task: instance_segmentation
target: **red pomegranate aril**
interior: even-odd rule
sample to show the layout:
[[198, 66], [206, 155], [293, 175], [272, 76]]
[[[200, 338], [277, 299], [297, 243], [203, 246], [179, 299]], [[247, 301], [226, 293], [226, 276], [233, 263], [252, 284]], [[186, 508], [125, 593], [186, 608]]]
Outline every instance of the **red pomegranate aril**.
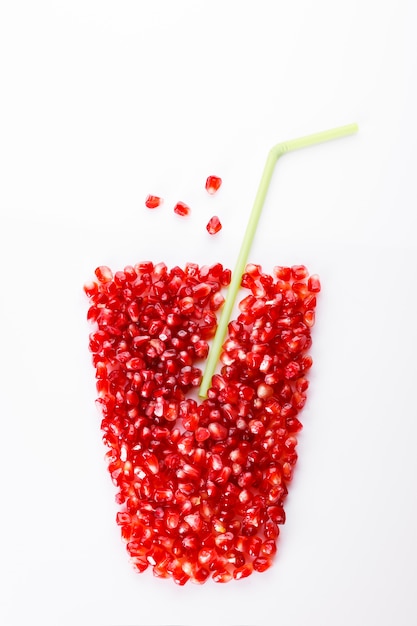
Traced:
[[179, 201], [180, 202], [177, 202], [173, 209], [176, 214], [180, 216], [186, 216], [190, 214], [190, 207], [183, 202]]
[[179, 513], [175, 510], [171, 510], [167, 512], [165, 522], [166, 527], [170, 530], [177, 528], [180, 518]]
[[206, 181], [205, 186], [205, 187], [207, 191], [210, 195], [214, 195], [218, 190], [220, 187], [222, 183], [222, 179], [219, 177], [212, 175], [208, 177]]
[[139, 398], [138, 394], [134, 391], [133, 390], [129, 390], [126, 394], [126, 403], [131, 406], [137, 406], [139, 403]]
[[268, 398], [274, 394], [274, 388], [270, 385], [264, 384], [266, 383], [262, 383], [258, 386], [257, 391], [257, 393], [258, 397], [264, 399]]
[[277, 551], [277, 548], [276, 543], [273, 539], [269, 539], [262, 543], [262, 544], [260, 548], [260, 556], [263, 557], [270, 557], [274, 555]]
[[265, 523], [264, 529], [265, 537], [268, 539], [276, 539], [279, 535], [279, 527], [277, 526], [275, 522], [270, 519], [268, 519]]
[[193, 292], [193, 296], [198, 299], [201, 300], [205, 298], [211, 294], [212, 290], [211, 285], [210, 285], [206, 283], [200, 283], [196, 285], [195, 285], [192, 290]]
[[207, 224], [206, 229], [210, 235], [212, 235], [216, 234], [222, 229], [222, 225], [218, 216], [212, 216]]
[[158, 207], [162, 204], [163, 200], [159, 197], [154, 195], [148, 195], [145, 200], [145, 204], [147, 208], [154, 209]]
[[93, 281], [90, 281], [84, 284], [84, 291], [87, 296], [91, 299], [99, 293], [99, 287], [97, 283]]
[[308, 272], [307, 268], [303, 265], [295, 265], [291, 267], [291, 272], [292, 276], [296, 281], [304, 279], [308, 276]]
[[212, 422], [208, 424], [208, 429], [213, 440], [218, 441], [226, 439], [226, 438], [228, 434], [228, 429], [220, 423], [218, 422]]
[[284, 509], [280, 506], [274, 505], [267, 507], [267, 512], [270, 519], [277, 524], [284, 524], [285, 522], [285, 514]]
[[308, 287], [308, 290], [313, 293], [317, 293], [321, 291], [321, 286], [319, 278], [317, 275], [311, 275], [308, 279], [307, 283]]
[[156, 503], [164, 503], [172, 501], [174, 495], [172, 490], [170, 489], [156, 489], [154, 493], [154, 499]]
[[197, 556], [198, 562], [202, 565], [207, 565], [214, 561], [217, 556], [216, 550], [214, 549], [206, 548], [202, 548], [198, 553], [198, 558]]
[[284, 375], [286, 379], [288, 379], [292, 380], [298, 377], [300, 373], [301, 369], [300, 365], [297, 361], [292, 361], [286, 365], [284, 369]]
[[129, 524], [131, 524], [132, 519], [130, 514], [128, 513], [122, 512], [118, 512], [116, 516], [116, 523], [121, 526]]
[[253, 571], [253, 567], [252, 563], [248, 563], [238, 568], [236, 568], [233, 572], [233, 576], [235, 580], [239, 580], [247, 577], [251, 575]]
[[307, 355], [303, 357], [300, 362], [300, 366], [303, 373], [304, 373], [309, 369], [311, 368], [313, 361], [311, 356], [309, 355]]
[[228, 582], [232, 579], [232, 575], [228, 570], [224, 569], [213, 571], [212, 578], [215, 582], [223, 583]]
[[220, 534], [216, 536], [214, 540], [215, 542], [216, 547], [223, 552], [225, 552], [229, 550], [233, 547], [234, 539], [234, 535], [230, 532], [225, 532], [227, 533]]
[[186, 574], [180, 569], [176, 570], [174, 570], [171, 574], [174, 581], [174, 582], [180, 586], [184, 586], [183, 585], [190, 580], [190, 576]]
[[259, 555], [262, 544], [262, 539], [258, 536], [254, 536], [249, 538], [248, 537], [247, 546], [247, 551], [249, 555], [253, 557], [257, 557]]
[[96, 268], [95, 273], [98, 279], [102, 284], [111, 282], [113, 278], [113, 273], [109, 267], [105, 266], [98, 266], [100, 267]]
[[223, 296], [220, 292], [216, 292], [211, 296], [210, 301], [210, 310], [215, 311], [219, 310], [224, 303], [225, 302], [225, 298]]
[[143, 558], [137, 557], [133, 557], [132, 556], [131, 561], [134, 567], [138, 572], [142, 573], [148, 568], [149, 564], [147, 560]]
[[310, 310], [309, 310], [305, 312], [304, 316], [304, 320], [307, 326], [310, 328], [314, 325], [315, 319], [315, 315], [314, 311]]
[[274, 274], [279, 280], [288, 282], [291, 278], [291, 268], [289, 267], [281, 266], [277, 266], [273, 268]]
[[195, 436], [196, 440], [200, 443], [204, 441], [209, 438], [210, 438], [210, 432], [207, 428], [203, 427], [198, 427], [195, 432]]
[[192, 577], [193, 582], [200, 584], [203, 584], [207, 579], [210, 575], [210, 571], [204, 567], [200, 567], [195, 569], [193, 579]]
[[270, 568], [272, 564], [272, 559], [267, 557], [257, 557], [253, 562], [253, 569], [258, 572], [263, 572]]

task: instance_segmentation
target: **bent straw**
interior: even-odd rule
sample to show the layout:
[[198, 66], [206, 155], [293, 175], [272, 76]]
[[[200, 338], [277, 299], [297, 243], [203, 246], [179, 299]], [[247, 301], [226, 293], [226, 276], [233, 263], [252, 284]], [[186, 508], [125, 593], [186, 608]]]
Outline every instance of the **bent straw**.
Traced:
[[218, 326], [209, 354], [199, 392], [199, 397], [206, 398], [220, 354], [233, 308], [241, 283], [242, 276], [245, 269], [248, 257], [275, 165], [278, 159], [285, 153], [320, 143], [350, 135], [358, 131], [358, 125], [354, 123], [345, 126], [339, 127], [303, 137], [283, 142], [276, 145], [269, 152], [257, 193], [232, 277], [226, 300], [223, 307]]

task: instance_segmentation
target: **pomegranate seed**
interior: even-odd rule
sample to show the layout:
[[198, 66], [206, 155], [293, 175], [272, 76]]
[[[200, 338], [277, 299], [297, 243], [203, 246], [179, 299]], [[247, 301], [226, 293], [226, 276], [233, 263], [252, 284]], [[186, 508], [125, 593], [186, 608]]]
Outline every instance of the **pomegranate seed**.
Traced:
[[90, 299], [99, 294], [99, 287], [97, 283], [93, 281], [90, 281], [84, 285], [84, 291], [85, 293]]
[[222, 583], [229, 582], [232, 578], [232, 574], [227, 570], [223, 569], [221, 570], [217, 570], [212, 574], [212, 578], [215, 582], [219, 582]]
[[157, 578], [171, 578], [180, 586], [190, 581], [202, 584], [210, 577], [217, 582], [237, 580], [268, 569], [273, 562], [280, 525], [285, 523], [284, 503], [296, 462], [297, 433], [302, 426], [298, 418], [306, 400], [308, 385], [307, 373], [313, 363], [309, 351], [319, 283], [317, 276], [308, 276], [305, 266], [275, 267], [272, 276], [263, 273], [261, 266], [250, 262], [242, 278], [242, 289], [248, 290], [239, 303], [239, 318], [231, 321], [223, 348], [221, 372], [214, 375], [207, 399], [199, 402], [188, 397], [190, 390], [200, 384], [201, 372], [195, 363], [208, 357], [208, 343], [217, 329], [217, 311], [223, 303], [222, 288], [230, 283], [231, 273], [219, 263], [200, 267], [194, 263], [170, 269], [164, 264], [146, 261], [113, 273], [106, 265], [95, 269], [95, 279], [83, 287], [91, 305], [87, 316], [94, 326], [88, 341], [97, 381], [97, 405], [102, 417], [103, 440], [108, 450], [106, 457], [110, 476], [117, 491], [115, 498], [121, 509], [115, 518], [135, 569], [138, 573], [150, 567]]
[[260, 548], [260, 553], [261, 557], [270, 557], [274, 555], [276, 553], [277, 549], [275, 541], [273, 539], [269, 539], [262, 543], [261, 547]]
[[127, 513], [125, 513], [119, 512], [118, 514], [117, 512], [116, 520], [117, 524], [121, 526], [125, 525], [130, 524], [132, 520], [131, 516]]
[[222, 183], [222, 179], [216, 176], [209, 176], [206, 181], [205, 187], [207, 191], [210, 195], [212, 195], [216, 193], [220, 187]]
[[289, 267], [277, 266], [275, 267], [274, 268], [274, 273], [277, 278], [283, 281], [284, 281], [288, 282], [290, 280], [291, 276], [291, 268]]
[[308, 274], [307, 268], [303, 265], [293, 265], [291, 269], [291, 273], [293, 277], [296, 281], [306, 278]]
[[262, 572], [266, 571], [272, 565], [272, 561], [270, 558], [264, 557], [257, 557], [253, 562], [253, 568], [255, 571]]
[[252, 574], [253, 570], [253, 564], [249, 563], [235, 569], [233, 573], [233, 577], [237, 580], [239, 580], [243, 578], [245, 578]]
[[311, 275], [308, 279], [308, 290], [313, 293], [317, 293], [320, 292], [321, 287], [319, 277], [316, 275]]
[[221, 230], [222, 226], [221, 222], [217, 216], [213, 216], [209, 221], [206, 227], [207, 230], [210, 235], [213, 235], [217, 233]]
[[206, 428], [202, 427], [200, 427], [196, 429], [195, 433], [195, 437], [197, 441], [201, 443], [210, 437], [210, 430]]
[[177, 202], [173, 209], [176, 214], [180, 216], [186, 216], [190, 214], [190, 207], [184, 203], [180, 201], [178, 202]]
[[163, 201], [160, 197], [152, 195], [148, 195], [145, 201], [145, 204], [147, 208], [153, 209], [157, 208], [161, 205]]
[[95, 273], [100, 283], [107, 283], [111, 282], [113, 278], [113, 274], [110, 268], [106, 266], [101, 266], [97, 268], [96, 267]]
[[309, 310], [305, 312], [304, 316], [304, 320], [307, 326], [310, 328], [314, 325], [315, 319], [315, 315], [314, 311], [310, 310]]
[[217, 441], [226, 439], [226, 438], [228, 434], [228, 429], [224, 426], [221, 424], [217, 422], [212, 422], [208, 424], [208, 429], [212, 438]]

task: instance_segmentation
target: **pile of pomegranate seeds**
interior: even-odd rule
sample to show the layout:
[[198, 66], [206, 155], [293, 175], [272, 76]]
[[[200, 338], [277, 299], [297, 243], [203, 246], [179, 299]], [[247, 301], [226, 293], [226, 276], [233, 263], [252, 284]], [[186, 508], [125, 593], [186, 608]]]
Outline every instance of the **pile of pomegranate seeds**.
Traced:
[[207, 230], [210, 235], [213, 235], [217, 233], [222, 229], [222, 225], [218, 217], [217, 216], [213, 216], [209, 221], [206, 227]]
[[305, 403], [308, 384], [307, 375], [313, 361], [308, 354], [319, 282], [317, 276], [308, 276], [305, 266], [275, 267], [273, 276], [263, 273], [259, 265], [249, 264], [241, 282], [246, 293], [240, 303], [238, 319], [231, 321], [221, 357], [221, 372], [214, 375], [207, 399], [198, 402], [189, 395], [200, 386], [202, 375], [200, 365], [205, 361], [217, 323], [216, 313], [223, 303], [222, 288], [230, 283], [231, 273], [219, 263], [210, 267], [193, 264], [170, 269], [163, 263], [143, 262], [114, 273], [105, 265], [96, 269], [96, 279], [83, 287], [90, 301], [88, 319], [95, 325], [89, 344], [96, 372], [98, 399], [109, 473], [117, 490], [117, 521], [134, 567], [141, 573], [151, 565], [155, 577], [172, 578], [176, 583], [237, 580], [268, 569], [273, 562], [280, 525], [285, 522], [284, 502], [297, 458], [297, 432], [302, 428], [298, 416]]
[[148, 195], [145, 201], [145, 203], [146, 207], [152, 209], [157, 208], [161, 205], [163, 201], [160, 197], [152, 195]]
[[222, 183], [222, 179], [216, 176], [211, 175], [207, 178], [206, 182], [205, 187], [207, 191], [210, 195], [214, 195], [218, 190], [220, 187]]

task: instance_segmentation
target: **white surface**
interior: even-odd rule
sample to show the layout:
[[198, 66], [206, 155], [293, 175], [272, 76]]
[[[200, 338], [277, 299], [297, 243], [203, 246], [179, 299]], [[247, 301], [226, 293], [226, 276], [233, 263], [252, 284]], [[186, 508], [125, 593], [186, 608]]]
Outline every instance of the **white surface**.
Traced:
[[[384, 626], [416, 624], [417, 535], [416, 474], [416, 226], [415, 150], [416, 146], [416, 5], [410, 0], [321, 0], [237, 2], [204, 1], [117, 2], [84, 0], [27, 2], [6, 0], [0, 4], [0, 255], [2, 274], [0, 325], [2, 336], [0, 375], [1, 445], [0, 623], [4, 626], [33, 624], [94, 626], [181, 625]], [[114, 520], [113, 489], [105, 469], [98, 417], [94, 406], [95, 388], [87, 345], [86, 302], [81, 289], [97, 265], [106, 263], [116, 269], [147, 258], [173, 263], [218, 261], [233, 266], [269, 147], [280, 141], [355, 121], [360, 125], [359, 135], [285, 156], [277, 166], [250, 259], [270, 270], [276, 264], [303, 263], [321, 276], [323, 287], [314, 335], [312, 384], [299, 447], [300, 458], [289, 498], [276, 563], [269, 572], [229, 585], [178, 586], [131, 571]], [[225, 184], [214, 199], [205, 195], [204, 178], [211, 173], [222, 175]], [[203, 227], [213, 212], [223, 217], [223, 232], [211, 239]], [[171, 214], [171, 206], [181, 198], [194, 209], [187, 222]], [[142, 206], [148, 192], [164, 196], [165, 207], [151, 213]]]

